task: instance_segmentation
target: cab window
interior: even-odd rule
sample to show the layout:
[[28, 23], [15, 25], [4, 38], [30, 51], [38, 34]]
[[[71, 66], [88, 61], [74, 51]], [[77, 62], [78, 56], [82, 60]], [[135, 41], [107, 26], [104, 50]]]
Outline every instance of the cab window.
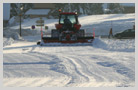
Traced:
[[60, 22], [59, 20], [60, 24], [64, 24], [64, 19], [66, 18], [70, 20], [72, 24], [75, 24], [77, 22], [76, 19], [75, 15], [61, 15], [60, 18]]

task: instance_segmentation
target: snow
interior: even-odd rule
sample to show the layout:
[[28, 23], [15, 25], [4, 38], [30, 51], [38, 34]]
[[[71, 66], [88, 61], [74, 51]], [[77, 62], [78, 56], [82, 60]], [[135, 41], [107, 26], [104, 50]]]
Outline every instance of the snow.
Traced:
[[[21, 37], [20, 36], [19, 34], [20, 30], [18, 29], [14, 29], [6, 28], [5, 30], [4, 28], [3, 37], [3, 47], [10, 45], [13, 43], [20, 41], [23, 41], [25, 39]], [[37, 40], [38, 39], [42, 38], [37, 34], [41, 33], [36, 30], [24, 29], [21, 30], [21, 35], [24, 36], [28, 36], [29, 38], [29, 35], [33, 35], [34, 36], [33, 38], [33, 42], [35, 38], [34, 37], [37, 36]], [[32, 38], [31, 40], [32, 36], [30, 39], [31, 42]]]
[[48, 15], [49, 11], [51, 10], [49, 9], [30, 9], [24, 14], [29, 15]]
[[[40, 40], [40, 27], [37, 27], [34, 31], [30, 29], [31, 25], [35, 24], [35, 21], [40, 18], [34, 18], [36, 19], [24, 20], [23, 25], [23, 31], [27, 31], [22, 37], [22, 39], [14, 39], [13, 41], [11, 34], [7, 35], [6, 33], [3, 39], [4, 43], [3, 52], [3, 85], [7, 87], [134, 87], [135, 85], [135, 39], [111, 39], [96, 37], [93, 43], [89, 45], [82, 45], [78, 44], [72, 45], [63, 45], [65, 46], [55, 44], [51, 45], [43, 46], [39, 46], [35, 43]], [[134, 18], [135, 20], [134, 14], [118, 15], [111, 14], [113, 15], [80, 16], [79, 21], [83, 24], [82, 28], [87, 28], [87, 31], [94, 27], [97, 35], [102, 35], [108, 31], [106, 25], [108, 26], [107, 22], [114, 21], [118, 26], [124, 25], [119, 30], [114, 25], [114, 32], [120, 31], [126, 28], [130, 28], [133, 24]], [[52, 28], [54, 28], [54, 24], [56, 23], [57, 19], [50, 19], [42, 18], [46, 21], [45, 25], [48, 25], [50, 29], [48, 31]], [[19, 26], [14, 25], [16, 26], [12, 26], [5, 31], [10, 33], [14, 31], [15, 32]], [[99, 28], [95, 26], [99, 24]], [[102, 23], [106, 26], [101, 26]], [[36, 34], [32, 33], [36, 32]], [[6, 44], [6, 40], [8, 44]]]
[[3, 20], [9, 20], [10, 18], [10, 3], [3, 3]]
[[81, 24], [82, 22], [82, 28], [86, 29], [86, 32], [90, 32], [92, 33], [93, 28], [95, 28], [95, 32], [96, 36], [108, 35], [111, 27], [112, 27], [113, 31], [113, 35], [114, 34], [118, 32], [122, 31], [126, 29], [132, 28], [134, 24], [133, 22], [135, 22], [135, 15], [133, 14], [112, 14], [108, 15], [104, 14], [106, 15], [97, 15], [84, 17], [80, 17], [79, 21], [80, 21]]
[[[12, 44], [12, 45], [4, 47], [3, 49], [4, 63], [3, 61], [4, 68], [3, 66], [4, 72], [3, 71], [4, 77], [4, 86], [14, 86], [21, 87], [19, 86], [36, 87], [51, 87], [55, 86], [62, 87], [60, 86], [71, 87], [110, 87], [115, 87], [134, 86], [135, 80], [135, 71], [134, 67], [135, 63], [134, 40], [110, 40], [110, 42], [107, 41], [109, 40], [97, 38], [96, 39], [93, 44], [93, 46], [42, 46], [38, 46], [37, 47], [36, 42], [31, 42], [28, 40]], [[111, 46], [108, 50], [106, 46], [104, 45]], [[118, 47], [118, 48], [117, 49], [113, 47]], [[118, 45], [119, 44], [120, 48]]]
[[9, 22], [8, 20], [9, 25], [15, 24], [16, 20], [14, 19], [17, 17], [13, 16], [14, 17], [10, 18]]
[[[135, 20], [135, 14], [106, 14], [104, 15], [95, 15], [85, 16], [81, 16], [79, 17], [79, 21], [82, 26], [81, 28], [86, 30], [84, 31], [87, 33], [92, 34], [93, 30], [94, 27], [95, 29], [95, 35], [97, 36], [101, 36], [108, 35], [111, 27], [112, 27], [113, 33], [114, 34], [118, 32], [123, 31], [123, 30], [133, 28], [133, 27]], [[48, 26], [49, 28], [50, 29], [46, 30], [47, 33], [51, 33], [51, 29], [55, 29], [55, 24], [59, 23], [58, 22], [58, 19], [51, 19], [43, 18], [44, 22], [45, 22], [45, 26]], [[33, 19], [25, 19], [23, 23], [22, 21], [22, 25], [24, 29], [31, 29], [32, 24], [33, 25], [36, 25], [36, 21], [40, 19], [39, 18], [35, 18]], [[9, 27], [12, 29], [19, 29], [19, 25], [17, 23], [17, 25]], [[40, 27], [36, 27], [36, 30], [40, 30]], [[44, 27], [42, 27], [44, 31], [45, 31]]]
[[3, 36], [3, 47], [9, 45], [13, 43], [15, 41], [11, 38], [4, 38]]
[[[126, 39], [125, 42], [123, 40], [113, 39], [104, 39], [98, 38], [100, 39], [95, 39], [94, 43], [92, 44], [96, 45], [93, 47], [104, 49], [104, 50], [117, 51], [124, 52], [122, 51], [129, 52], [135, 52], [135, 39], [133, 40]], [[127, 44], [129, 45], [126, 45]]]

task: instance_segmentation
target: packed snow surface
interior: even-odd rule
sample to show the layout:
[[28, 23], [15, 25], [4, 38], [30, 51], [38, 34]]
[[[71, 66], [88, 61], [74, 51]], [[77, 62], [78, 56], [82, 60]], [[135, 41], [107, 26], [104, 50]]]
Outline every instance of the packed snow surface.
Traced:
[[[55, 87], [53, 86], [62, 87], [102, 87], [125, 87], [134, 86], [135, 82], [135, 40], [133, 39], [122, 40], [104, 39], [96, 38], [93, 44], [84, 46], [77, 45], [73, 46], [53, 46], [49, 45], [45, 46], [39, 46], [35, 44], [37, 43], [25, 37], [25, 41], [20, 41], [9, 46], [4, 47], [3, 50], [3, 58], [4, 56], [3, 65], [3, 72], [4, 78], [3, 82], [4, 86], [21, 87], [19, 86], [32, 87]], [[32, 38], [36, 38], [33, 35]]]
[[[19, 26], [12, 26], [7, 30], [3, 32], [5, 32], [3, 40], [4, 47], [3, 48], [3, 85], [11, 87], [131, 87], [135, 86], [135, 39], [111, 39], [96, 37], [92, 44], [86, 45], [81, 44], [69, 45], [58, 44], [56, 43], [52, 44], [48, 44], [45, 46], [40, 46], [35, 44], [40, 38], [40, 34], [35, 31], [29, 30], [29, 29], [35, 22], [38, 18], [34, 18], [36, 19], [24, 20], [22, 27], [25, 31], [21, 39], [17, 38], [13, 39], [12, 35], [9, 35], [9, 33], [5, 33], [16, 29], [15, 32]], [[88, 16], [83, 16], [79, 18], [83, 28], [87, 28], [88, 32], [94, 27], [97, 35], [102, 35], [106, 34], [107, 36], [110, 27], [110, 23], [112, 19], [113, 23], [114, 23], [113, 28], [114, 32], [120, 31], [132, 27], [134, 19], [134, 14], [129, 14], [127, 15], [110, 15]], [[58, 21], [54, 19], [45, 19], [46, 24], [50, 28], [54, 28], [54, 24]], [[37, 26], [35, 30], [39, 30], [41, 28]], [[28, 32], [28, 36], [27, 33], [25, 33]], [[29, 33], [32, 32], [32, 34]]]

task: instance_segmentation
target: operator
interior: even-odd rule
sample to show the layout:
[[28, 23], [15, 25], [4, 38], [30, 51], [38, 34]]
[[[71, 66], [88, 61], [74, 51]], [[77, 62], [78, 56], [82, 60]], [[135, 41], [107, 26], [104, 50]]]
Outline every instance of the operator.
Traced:
[[67, 18], [67, 15], [66, 18], [64, 20], [64, 25], [66, 28], [67, 29], [71, 29], [72, 25], [71, 21]]

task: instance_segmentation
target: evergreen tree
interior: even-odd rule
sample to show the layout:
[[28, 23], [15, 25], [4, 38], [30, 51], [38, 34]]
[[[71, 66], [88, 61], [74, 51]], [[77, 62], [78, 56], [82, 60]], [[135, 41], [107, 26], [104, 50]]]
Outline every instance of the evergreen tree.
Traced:
[[103, 6], [102, 5], [104, 4], [100, 3], [98, 3], [94, 5], [94, 9], [95, 13], [93, 14], [103, 14], [104, 13], [103, 10]]
[[57, 3], [59, 4], [55, 3], [54, 2], [55, 6], [55, 9], [51, 10], [51, 15], [55, 17], [55, 18], [59, 18], [57, 16], [59, 15], [59, 11], [57, 10], [61, 9], [63, 11], [64, 8], [66, 4], [62, 3]]
[[58, 11], [58, 9], [62, 9], [63, 12], [73, 12], [77, 11], [78, 14], [86, 14], [90, 15], [95, 14], [103, 14], [103, 10], [102, 5], [101, 3], [57, 3], [59, 4], [55, 4], [55, 9], [51, 12], [53, 12], [53, 15], [57, 15]]
[[81, 13], [83, 14], [87, 14], [85, 9], [87, 5], [85, 4], [87, 3], [82, 3], [81, 6], [83, 12]]
[[124, 11], [123, 7], [124, 6], [122, 6], [118, 3], [109, 3], [107, 6], [110, 11], [109, 13], [113, 14], [118, 13], [123, 13], [123, 9]]

